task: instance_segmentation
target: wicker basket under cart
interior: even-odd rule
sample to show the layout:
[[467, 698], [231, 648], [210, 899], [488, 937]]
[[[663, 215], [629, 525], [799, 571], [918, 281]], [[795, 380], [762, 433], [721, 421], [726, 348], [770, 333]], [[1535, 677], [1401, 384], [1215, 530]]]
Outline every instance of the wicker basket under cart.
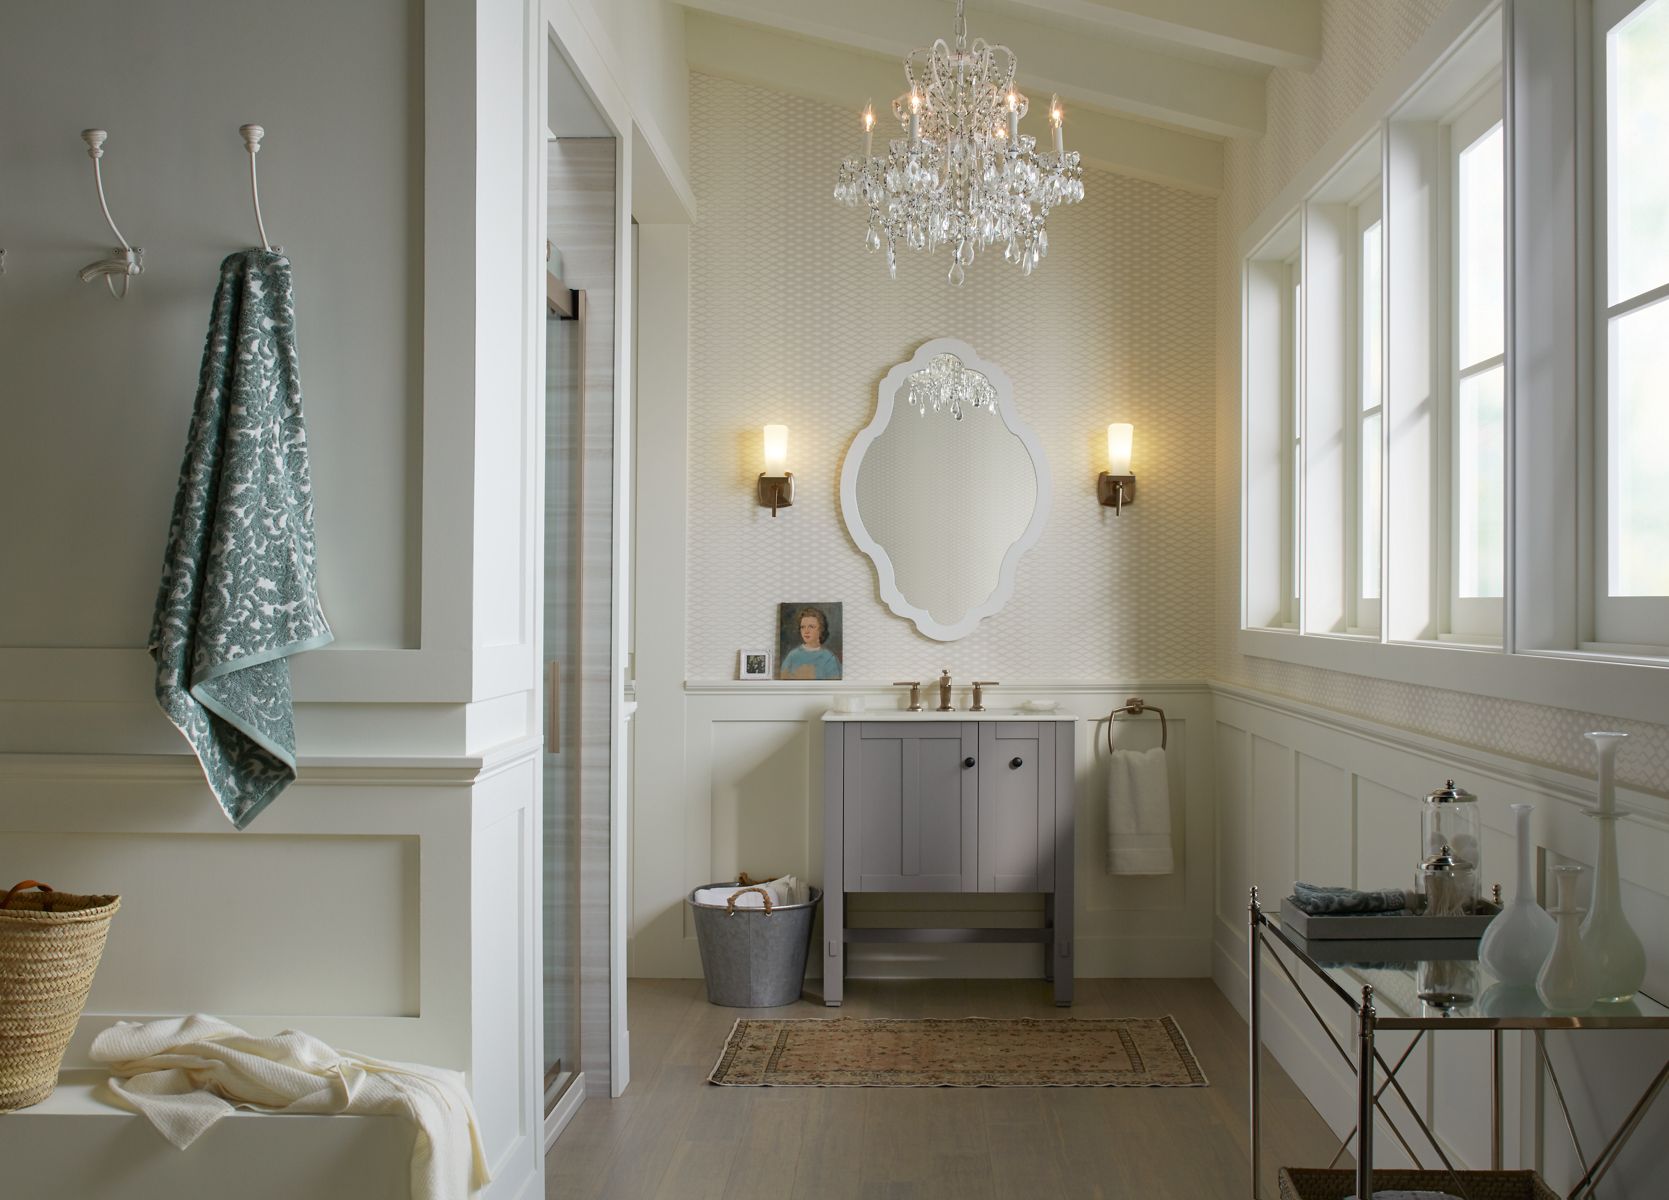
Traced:
[[118, 895], [73, 895], [27, 879], [13, 887], [0, 902], [0, 1111], [24, 1108], [46, 1099], [55, 1088], [61, 1063], [86, 1001], [105, 944], [111, 918], [120, 907]]

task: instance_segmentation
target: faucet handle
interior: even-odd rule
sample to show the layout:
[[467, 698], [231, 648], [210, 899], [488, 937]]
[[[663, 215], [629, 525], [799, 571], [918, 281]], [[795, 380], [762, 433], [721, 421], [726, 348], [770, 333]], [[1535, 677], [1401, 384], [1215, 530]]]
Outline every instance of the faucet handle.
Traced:
[[982, 688], [1000, 685], [999, 681], [980, 681], [976, 680], [972, 682], [973, 698], [970, 711], [985, 711], [982, 701]]
[[921, 685], [920, 681], [895, 681], [893, 686], [910, 687], [910, 704], [907, 711], [918, 712], [922, 710], [920, 691]]

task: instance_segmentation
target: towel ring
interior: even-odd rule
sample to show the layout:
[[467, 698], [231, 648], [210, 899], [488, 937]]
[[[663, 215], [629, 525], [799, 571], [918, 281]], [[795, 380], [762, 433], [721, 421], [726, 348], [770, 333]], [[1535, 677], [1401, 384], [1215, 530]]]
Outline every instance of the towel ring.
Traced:
[[1107, 742], [1110, 755], [1113, 751], [1113, 726], [1115, 718], [1122, 713], [1137, 715], [1150, 711], [1159, 715], [1161, 723], [1161, 749], [1166, 748], [1168, 743], [1168, 723], [1163, 709], [1157, 706], [1147, 704], [1139, 697], [1132, 697], [1127, 699], [1125, 706], [1113, 709], [1107, 720]]

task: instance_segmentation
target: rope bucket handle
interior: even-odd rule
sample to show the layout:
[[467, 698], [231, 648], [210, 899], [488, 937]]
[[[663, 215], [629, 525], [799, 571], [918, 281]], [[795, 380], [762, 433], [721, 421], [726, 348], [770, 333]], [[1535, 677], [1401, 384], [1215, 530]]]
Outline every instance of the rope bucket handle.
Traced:
[[764, 901], [764, 915], [768, 917], [772, 912], [772, 901], [769, 893], [764, 887], [745, 887], [732, 894], [728, 899], [726, 917], [733, 917], [736, 913], [736, 901], [739, 896], [748, 892], [755, 892], [761, 895]]
[[[49, 896], [55, 891], [52, 887], [34, 880], [26, 879], [15, 884], [5, 895], [4, 899], [0, 901], [0, 910], [6, 909], [17, 894], [23, 891], [34, 888]], [[50, 899], [43, 902], [43, 908], [50, 912]]]

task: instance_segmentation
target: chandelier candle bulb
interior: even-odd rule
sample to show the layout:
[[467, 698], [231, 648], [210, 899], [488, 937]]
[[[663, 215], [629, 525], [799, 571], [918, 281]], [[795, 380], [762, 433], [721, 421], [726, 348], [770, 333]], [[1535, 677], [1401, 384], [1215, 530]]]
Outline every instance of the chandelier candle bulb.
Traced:
[[872, 105], [867, 105], [862, 115], [864, 130], [864, 158], [866, 162], [873, 157], [873, 135], [875, 119]]
[[1053, 135], [1054, 153], [1058, 159], [1064, 159], [1063, 122], [1063, 113], [1057, 95], [1052, 96], [1050, 113]]

